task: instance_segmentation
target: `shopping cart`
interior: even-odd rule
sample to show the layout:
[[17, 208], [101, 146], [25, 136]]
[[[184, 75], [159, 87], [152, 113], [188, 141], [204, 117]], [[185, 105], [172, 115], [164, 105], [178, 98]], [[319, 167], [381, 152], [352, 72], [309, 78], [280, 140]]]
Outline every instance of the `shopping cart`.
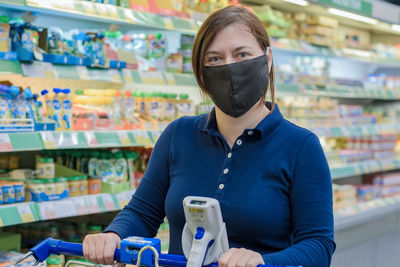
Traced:
[[[165, 266], [166, 267], [186, 267], [187, 261], [185, 257], [180, 255], [164, 254], [160, 253], [160, 248], [152, 241], [157, 240], [159, 245], [159, 240], [150, 238], [146, 239], [138, 237], [129, 237], [121, 241], [121, 248], [116, 250], [114, 256], [115, 261], [127, 264], [133, 264], [138, 267], [142, 266], [151, 267]], [[36, 259], [32, 267], [34, 267], [45, 261], [51, 254], [74, 256], [83, 256], [83, 249], [82, 244], [67, 242], [51, 238], [47, 238], [30, 250], [27, 254], [15, 261], [14, 266], [15, 266], [32, 256]], [[81, 261], [69, 261], [65, 267], [68, 267], [73, 264], [88, 266], [96, 266], [96, 264], [80, 262]], [[302, 267], [300, 266], [282, 266], [258, 265], [258, 267]], [[207, 265], [210, 267], [218, 267], [218, 262]], [[146, 241], [144, 242], [135, 242], [138, 238]]]

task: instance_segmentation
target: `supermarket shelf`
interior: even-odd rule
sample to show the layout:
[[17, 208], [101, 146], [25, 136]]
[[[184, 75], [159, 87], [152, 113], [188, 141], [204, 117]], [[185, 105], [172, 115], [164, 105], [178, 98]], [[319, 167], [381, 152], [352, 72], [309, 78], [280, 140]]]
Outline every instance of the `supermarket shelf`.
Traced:
[[389, 134], [396, 134], [400, 132], [400, 124], [371, 124], [369, 125], [354, 125], [334, 127], [319, 127], [311, 128], [311, 131], [315, 133], [318, 137], [341, 137], [358, 138], [366, 136], [378, 135]]
[[383, 199], [379, 199], [370, 201], [363, 203], [359, 203], [354, 210], [359, 210], [352, 215], [336, 215], [335, 226], [335, 231], [338, 231], [352, 227], [384, 217], [396, 213], [400, 213], [400, 196], [396, 196]]
[[53, 64], [46, 62], [41, 62], [37, 61], [32, 63], [22, 63], [18, 61], [2, 60], [0, 58], [0, 73], [11, 73], [23, 75], [28, 77], [45, 78], [71, 79], [78, 80], [97, 81], [121, 83], [152, 84], [179, 86], [195, 86], [196, 82], [194, 76], [191, 74], [184, 74], [161, 72], [145, 72], [126, 69], [111, 69], [91, 68], [84, 66], [63, 65]]
[[298, 95], [321, 96], [338, 98], [359, 99], [366, 99], [389, 100], [391, 101], [396, 100], [400, 100], [400, 92], [375, 89], [377, 90], [367, 90], [361, 87], [352, 87], [336, 85], [323, 86], [319, 86], [308, 84], [299, 84], [281, 83], [277, 83], [276, 87], [278, 93], [281, 93], [291, 95]]
[[133, 130], [131, 131], [85, 131], [81, 132], [77, 131], [65, 132], [38, 132], [16, 133], [0, 133], [0, 149], [2, 152], [25, 151], [29, 151], [49, 149], [68, 149], [97, 148], [120, 147], [145, 146], [150, 146], [154, 145], [162, 131], [154, 130], [150, 131], [140, 130]]
[[101, 194], [72, 197], [62, 200], [43, 202], [27, 202], [5, 205], [0, 205], [0, 226], [6, 226], [26, 223], [53, 219], [77, 216], [120, 210], [129, 202], [134, 191], [127, 191], [115, 194]]
[[367, 55], [365, 57], [353, 55], [357, 53], [356, 51], [354, 54], [349, 54], [350, 50], [346, 53], [346, 52], [340, 49], [313, 46], [307, 43], [308, 50], [301, 50], [301, 47], [298, 45], [292, 48], [280, 47], [279, 44], [275, 44], [279, 46], [273, 46], [273, 51], [280, 53], [284, 53], [297, 55], [302, 56], [315, 56], [333, 58], [345, 60], [349, 60], [362, 63], [371, 63], [379, 66], [386, 67], [393, 67], [400, 68], [400, 59], [379, 57], [376, 53], [369, 51], [362, 51], [362, 53]]
[[173, 16], [163, 16], [151, 13], [138, 11], [111, 5], [81, 1], [61, 0], [50, 0], [46, 1], [34, 0], [21, 1], [5, 0], [0, 0], [0, 7], [15, 10], [37, 12], [41, 14], [88, 21], [104, 24], [112, 24], [141, 27], [152, 29], [171, 30], [186, 33], [195, 34], [199, 28], [200, 22], [190, 19], [181, 18]]
[[370, 160], [361, 162], [351, 163], [346, 164], [342, 166], [331, 167], [331, 172], [332, 180], [361, 175], [385, 171], [400, 169], [400, 158], [398, 157], [396, 158], [387, 158], [375, 160]]

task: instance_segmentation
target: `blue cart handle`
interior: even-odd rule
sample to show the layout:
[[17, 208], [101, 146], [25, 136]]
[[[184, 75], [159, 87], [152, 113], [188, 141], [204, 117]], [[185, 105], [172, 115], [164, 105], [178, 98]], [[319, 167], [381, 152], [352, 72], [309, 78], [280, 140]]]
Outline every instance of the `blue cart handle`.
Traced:
[[[42, 262], [46, 260], [51, 254], [58, 254], [74, 256], [83, 256], [83, 245], [79, 243], [75, 243], [67, 242], [51, 238], [48, 238], [43, 241], [30, 250], [30, 254], [34, 256], [36, 260]], [[185, 257], [181, 255], [165, 254], [159, 254], [159, 265], [167, 267], [186, 267], [187, 261]], [[121, 257], [120, 256], [120, 249], [115, 249], [114, 260], [120, 262]], [[256, 267], [278, 267], [280, 266], [264, 265], [259, 265]], [[207, 266], [209, 267], [218, 267], [218, 263], [216, 262]], [[284, 266], [287, 267], [301, 267], [299, 266]], [[132, 262], [122, 262], [128, 264], [132, 264]]]

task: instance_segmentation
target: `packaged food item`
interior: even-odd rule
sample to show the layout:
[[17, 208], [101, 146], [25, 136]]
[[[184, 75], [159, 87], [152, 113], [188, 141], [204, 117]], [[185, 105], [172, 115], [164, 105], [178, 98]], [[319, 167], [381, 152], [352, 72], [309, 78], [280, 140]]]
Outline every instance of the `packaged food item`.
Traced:
[[97, 194], [101, 193], [101, 180], [98, 178], [92, 178], [88, 179], [88, 193], [91, 194]]
[[90, 158], [88, 162], [88, 174], [90, 178], [94, 178], [98, 177], [97, 170], [98, 166], [98, 162], [99, 152], [95, 151], [94, 150], [91, 154]]
[[127, 163], [124, 157], [123, 156], [122, 152], [117, 152], [115, 155], [115, 162], [114, 162], [116, 178], [116, 182], [124, 182], [128, 180], [128, 168]]
[[29, 182], [29, 190], [31, 193], [33, 199], [33, 195], [40, 195], [41, 193], [45, 193], [45, 188], [43, 182], [43, 180], [38, 179], [34, 179]]
[[12, 183], [10, 182], [2, 182], [1, 185], [2, 190], [3, 194], [3, 204], [7, 204], [14, 203], [15, 201], [15, 191]]
[[86, 177], [84, 176], [79, 176], [79, 195], [87, 195], [88, 193], [88, 181]]
[[68, 180], [69, 192], [69, 196], [73, 197], [75, 196], [79, 196], [80, 192], [79, 190], [80, 184], [80, 180], [79, 176], [72, 176], [74, 177], [69, 177]]
[[63, 94], [62, 101], [62, 115], [61, 126], [62, 130], [72, 130], [72, 124], [71, 126], [72, 120], [71, 121], [72, 111], [72, 105], [70, 97], [71, 90], [69, 88], [65, 88], [67, 89], [62, 90]]
[[3, 204], [3, 192], [1, 186], [0, 187], [0, 205]]
[[15, 193], [15, 202], [21, 202], [25, 201], [25, 187], [23, 182], [13, 182], [13, 185]]
[[8, 159], [8, 155], [6, 154], [2, 154], [4, 155], [0, 155], [0, 169], [8, 169], [9, 163], [8, 165], [9, 160]]
[[88, 234], [94, 234], [101, 233], [102, 231], [102, 227], [99, 225], [90, 225], [88, 228]]
[[44, 190], [47, 197], [51, 196], [56, 194], [56, 188], [54, 183], [54, 179], [45, 179], [47, 180], [43, 180]]
[[59, 177], [54, 179], [55, 189], [55, 193], [60, 195], [64, 193], [65, 191], [69, 191], [68, 188], [68, 183], [66, 178]]
[[56, 122], [56, 130], [62, 130], [61, 126], [62, 114], [62, 90], [59, 88], [54, 88], [53, 91], [55, 95], [54, 96], [52, 101], [53, 115], [52, 119]]
[[46, 179], [53, 179], [55, 174], [55, 166], [53, 158], [38, 158], [36, 165], [36, 169], [38, 170], [37, 178]]

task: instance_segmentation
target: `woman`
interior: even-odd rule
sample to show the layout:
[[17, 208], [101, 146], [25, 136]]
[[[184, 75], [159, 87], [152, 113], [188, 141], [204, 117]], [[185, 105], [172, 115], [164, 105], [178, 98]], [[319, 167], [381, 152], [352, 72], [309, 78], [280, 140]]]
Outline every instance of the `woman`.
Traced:
[[[195, 41], [192, 57], [193, 69], [199, 86], [214, 102], [216, 106], [210, 114], [193, 117], [183, 117], [171, 123], [164, 131], [154, 148], [148, 167], [139, 187], [130, 202], [118, 215], [103, 234], [89, 235], [84, 239], [84, 255], [91, 261], [104, 264], [113, 264], [112, 256], [121, 239], [131, 235], [154, 237], [166, 214], [170, 227], [170, 254], [182, 254], [181, 235], [185, 221], [182, 205], [183, 198], [188, 195], [212, 197], [219, 200], [226, 225], [231, 249], [220, 258], [219, 263], [221, 267], [254, 267], [260, 264], [313, 266], [318, 267], [329, 266], [335, 247], [333, 236], [332, 190], [329, 169], [318, 138], [308, 130], [296, 126], [285, 120], [274, 102], [274, 76], [269, 38], [262, 24], [254, 14], [241, 7], [228, 7], [214, 13], [202, 24]], [[269, 86], [272, 102], [263, 102]]]

